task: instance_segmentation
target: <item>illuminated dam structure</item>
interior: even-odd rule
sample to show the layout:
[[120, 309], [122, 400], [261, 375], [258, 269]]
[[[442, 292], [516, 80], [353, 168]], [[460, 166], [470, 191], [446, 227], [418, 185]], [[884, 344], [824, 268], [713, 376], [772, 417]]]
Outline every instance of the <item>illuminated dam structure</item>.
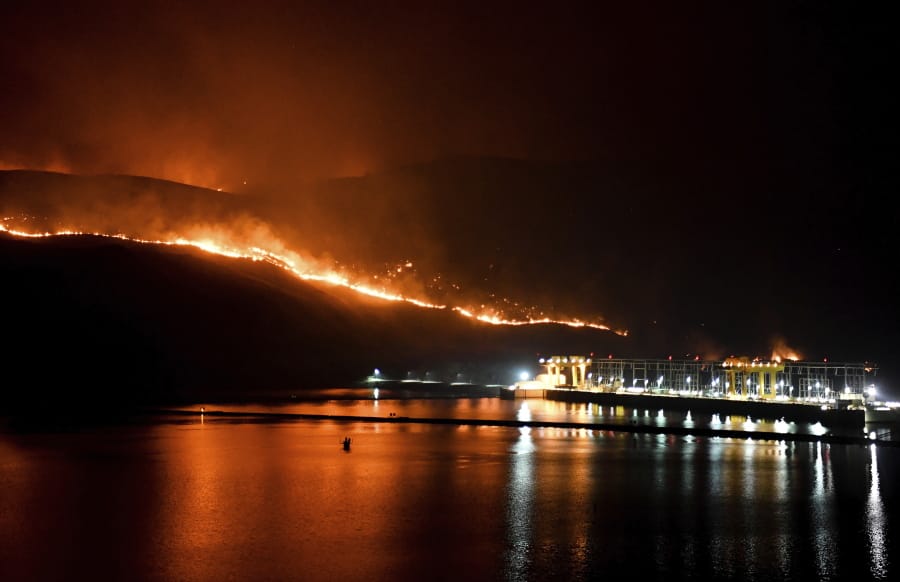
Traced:
[[876, 397], [875, 375], [878, 367], [868, 363], [834, 363], [826, 361], [769, 361], [744, 357], [730, 357], [724, 360], [632, 359], [586, 357], [569, 355], [542, 358], [538, 361], [545, 371], [533, 380], [511, 387], [527, 396], [526, 390], [539, 388], [608, 393], [617, 393], [790, 402], [809, 404], [813, 403], [835, 408], [862, 407], [867, 399]]

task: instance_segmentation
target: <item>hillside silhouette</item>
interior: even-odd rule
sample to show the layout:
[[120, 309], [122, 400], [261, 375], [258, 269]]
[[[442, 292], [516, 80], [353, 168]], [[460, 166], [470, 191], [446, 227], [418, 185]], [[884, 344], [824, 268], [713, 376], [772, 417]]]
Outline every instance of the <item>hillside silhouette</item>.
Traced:
[[188, 249], [156, 246], [91, 236], [73, 236], [23, 240], [0, 234], [0, 272], [6, 301], [3, 400], [4, 408], [126, 407], [131, 405], [230, 399], [266, 399], [310, 389], [360, 385], [376, 366], [388, 377], [402, 378], [410, 372], [448, 380], [463, 378], [474, 383], [512, 382], [516, 370], [534, 365], [538, 353], [578, 353], [626, 345], [627, 340], [610, 332], [554, 326], [499, 327], [465, 319], [455, 314], [369, 298], [341, 288], [305, 282], [273, 266], [248, 260], [226, 258]]

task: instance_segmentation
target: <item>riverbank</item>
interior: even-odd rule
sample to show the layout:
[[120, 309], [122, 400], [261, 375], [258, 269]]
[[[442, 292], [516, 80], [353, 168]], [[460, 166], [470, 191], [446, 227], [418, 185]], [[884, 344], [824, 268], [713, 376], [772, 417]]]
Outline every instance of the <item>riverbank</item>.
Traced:
[[310, 421], [360, 422], [377, 423], [447, 425], [462, 426], [488, 426], [537, 429], [546, 428], [604, 431], [637, 434], [660, 434], [709, 438], [724, 438], [775, 441], [819, 442], [834, 444], [865, 445], [873, 444], [889, 447], [900, 447], [900, 441], [872, 440], [863, 436], [857, 437], [827, 433], [820, 435], [755, 431], [668, 426], [664, 427], [638, 424], [626, 425], [611, 423], [507, 420], [484, 419], [436, 418], [398, 416], [370, 416], [273, 412], [235, 412], [219, 410], [154, 409], [143, 411], [144, 415], [185, 417], [217, 419], [254, 420], [263, 422]]

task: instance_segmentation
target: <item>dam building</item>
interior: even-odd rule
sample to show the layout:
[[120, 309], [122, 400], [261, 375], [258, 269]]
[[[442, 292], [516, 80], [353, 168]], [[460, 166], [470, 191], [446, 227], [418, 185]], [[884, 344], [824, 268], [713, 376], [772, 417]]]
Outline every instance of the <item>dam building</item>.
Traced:
[[859, 405], [876, 395], [875, 378], [877, 367], [869, 363], [835, 363], [824, 361], [761, 360], [744, 357], [730, 357], [723, 360], [707, 360], [594, 358], [577, 355], [543, 357], [538, 361], [545, 371], [532, 381], [520, 383], [517, 389], [564, 389], [597, 392], [618, 392], [675, 396], [712, 397], [735, 399], [819, 403], [840, 407]]

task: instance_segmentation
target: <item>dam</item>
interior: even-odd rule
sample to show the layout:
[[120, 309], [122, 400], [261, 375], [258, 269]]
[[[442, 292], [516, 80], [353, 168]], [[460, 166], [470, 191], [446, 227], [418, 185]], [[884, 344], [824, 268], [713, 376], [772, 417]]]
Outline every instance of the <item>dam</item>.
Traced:
[[829, 362], [765, 360], [734, 356], [721, 360], [681, 359], [627, 359], [569, 355], [540, 358], [539, 363], [545, 371], [531, 380], [524, 380], [501, 390], [501, 398], [538, 398], [642, 409], [661, 409], [730, 414], [802, 422], [821, 422], [824, 426], [864, 428], [867, 403], [878, 395], [874, 379], [878, 367], [868, 363], [835, 363]]

